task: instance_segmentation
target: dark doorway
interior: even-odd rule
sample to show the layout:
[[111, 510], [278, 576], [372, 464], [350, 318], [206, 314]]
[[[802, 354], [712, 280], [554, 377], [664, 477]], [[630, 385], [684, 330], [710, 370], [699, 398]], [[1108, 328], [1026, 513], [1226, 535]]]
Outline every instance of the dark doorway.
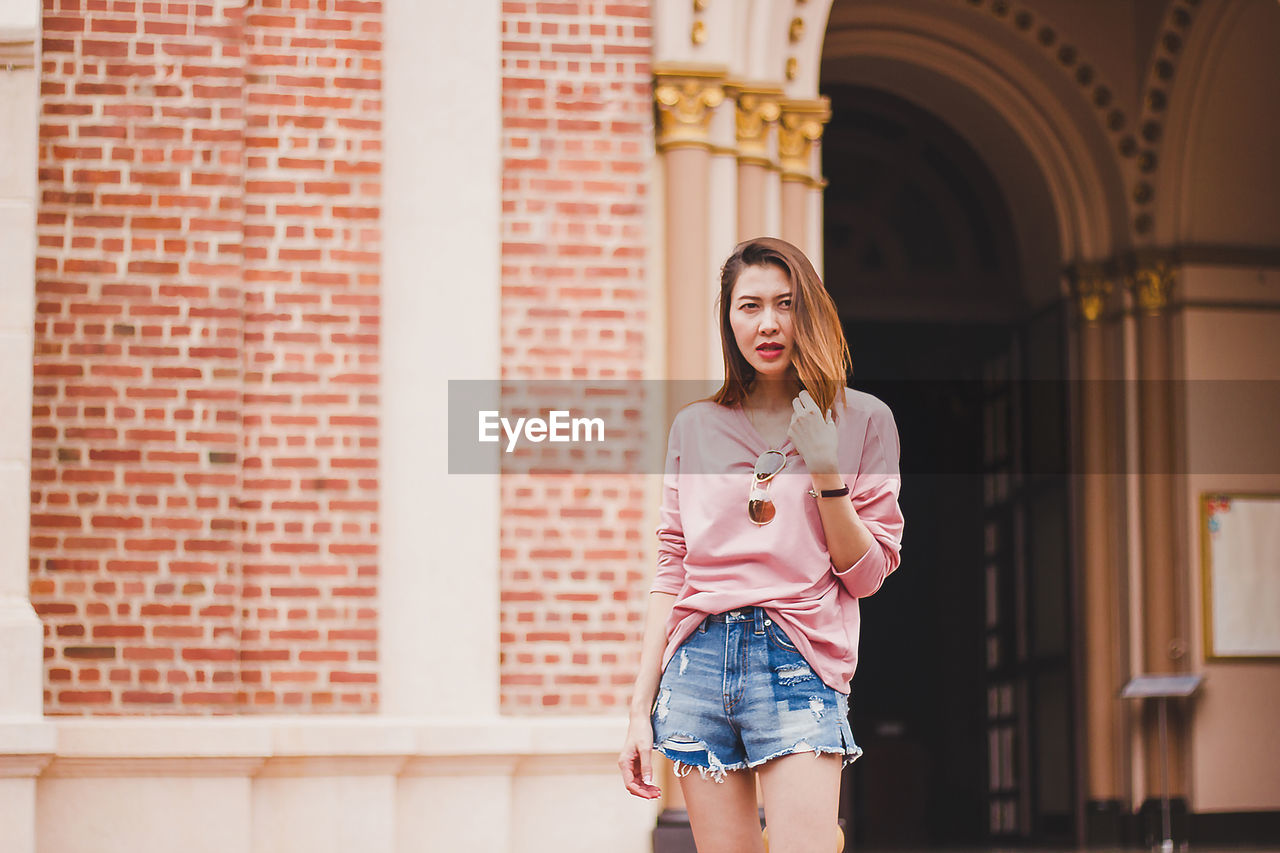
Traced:
[[1065, 339], [1061, 305], [1030, 309], [1017, 280], [1018, 259], [1007, 207], [986, 166], [961, 138], [925, 110], [882, 92], [854, 87], [832, 87], [832, 121], [825, 134], [825, 280], [839, 306], [855, 364], [852, 386], [882, 398], [894, 412], [902, 446], [904, 534], [901, 570], [863, 603], [859, 667], [852, 684], [851, 723], [865, 755], [847, 770], [841, 808], [854, 844], [862, 848], [970, 845], [1016, 841], [1071, 842], [1074, 823], [1074, 759], [1069, 527], [1066, 473]]
[[[853, 323], [845, 328], [856, 360], [853, 387], [874, 394], [891, 406], [898, 426], [904, 474], [900, 500], [905, 520], [901, 568], [874, 596], [861, 602], [862, 629], [859, 666], [851, 690], [851, 725], [865, 755], [851, 767], [845, 805], [853, 809], [854, 839], [864, 848], [976, 843], [983, 840], [984, 779], [982, 591], [971, 568], [982, 563], [982, 484], [977, 472], [981, 457], [982, 409], [974, 396], [981, 367], [980, 353], [1010, 334], [1005, 327], [969, 327], [895, 323]], [[952, 381], [937, 375], [939, 363], [955, 368]]]

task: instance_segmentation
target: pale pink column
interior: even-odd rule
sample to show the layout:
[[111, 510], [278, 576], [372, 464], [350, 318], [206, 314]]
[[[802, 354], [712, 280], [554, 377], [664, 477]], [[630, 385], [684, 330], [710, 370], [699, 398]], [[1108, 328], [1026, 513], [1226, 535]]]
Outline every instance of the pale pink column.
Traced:
[[[1169, 310], [1174, 274], [1169, 265], [1158, 263], [1140, 267], [1131, 280], [1138, 318], [1139, 450], [1141, 477], [1140, 534], [1142, 547], [1142, 646], [1144, 671], [1151, 673], [1173, 673], [1187, 671], [1188, 657], [1175, 548], [1174, 438], [1174, 403], [1171, 385], [1171, 352]], [[1170, 793], [1175, 797], [1187, 794], [1185, 727], [1180, 703], [1169, 702], [1168, 743]], [[1155, 702], [1148, 702], [1144, 712], [1144, 729], [1146, 788], [1149, 797], [1158, 797], [1163, 789]]]
[[830, 117], [829, 101], [825, 98], [815, 100], [791, 100], [782, 102], [779, 126], [778, 147], [782, 186], [781, 197], [781, 237], [801, 248], [809, 246], [808, 226], [811, 191], [822, 186], [814, 143], [821, 138], [823, 126]]
[[1112, 283], [1096, 268], [1080, 272], [1074, 291], [1079, 314], [1077, 341], [1081, 420], [1080, 539], [1083, 574], [1083, 620], [1086, 768], [1086, 799], [1092, 802], [1113, 801], [1120, 795], [1115, 762], [1120, 749], [1117, 734], [1119, 675], [1114, 664], [1117, 641], [1117, 617], [1124, 578], [1113, 550], [1113, 526], [1124, 519], [1113, 505], [1110, 484], [1114, 461], [1110, 454], [1113, 413], [1108, 392], [1109, 370], [1106, 361], [1105, 323]]
[[770, 151], [770, 130], [777, 121], [780, 113], [779, 103], [783, 90], [762, 87], [730, 86], [727, 90], [735, 105], [735, 125], [738, 172], [737, 236], [740, 241], [767, 234], [766, 205], [765, 193], [770, 170], [775, 168]]
[[[710, 216], [709, 188], [711, 147], [709, 128], [713, 111], [724, 100], [723, 71], [704, 68], [656, 65], [654, 95], [660, 117], [656, 144], [663, 164], [665, 201], [664, 205], [666, 368], [666, 420], [668, 424], [677, 410], [690, 401], [689, 392], [692, 383], [676, 381], [705, 379], [708, 350], [714, 328], [712, 291], [705, 277], [710, 264], [709, 228]], [[671, 772], [670, 762], [660, 761], [664, 810], [685, 808], [678, 781]]]
[[710, 154], [709, 125], [713, 109], [724, 100], [723, 71], [658, 65], [655, 69], [655, 97], [660, 111], [657, 147], [663, 161], [665, 196], [664, 222], [666, 283], [667, 369], [668, 379], [702, 379], [709, 338], [712, 307], [706, 304], [705, 272], [709, 265], [709, 174]]

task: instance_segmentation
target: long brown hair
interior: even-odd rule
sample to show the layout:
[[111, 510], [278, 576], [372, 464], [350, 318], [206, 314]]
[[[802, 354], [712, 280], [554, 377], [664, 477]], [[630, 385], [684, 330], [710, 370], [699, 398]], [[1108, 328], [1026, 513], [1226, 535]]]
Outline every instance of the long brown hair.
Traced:
[[774, 265], [785, 273], [791, 286], [794, 335], [792, 364], [801, 383], [823, 412], [832, 407], [837, 398], [843, 403], [847, 377], [852, 368], [850, 354], [835, 304], [809, 260], [795, 245], [777, 238], [759, 237], [740, 243], [722, 266], [717, 307], [725, 373], [724, 384], [711, 398], [714, 402], [728, 406], [743, 404], [757, 381], [756, 372], [739, 349], [730, 322], [731, 294], [738, 277], [746, 267]]

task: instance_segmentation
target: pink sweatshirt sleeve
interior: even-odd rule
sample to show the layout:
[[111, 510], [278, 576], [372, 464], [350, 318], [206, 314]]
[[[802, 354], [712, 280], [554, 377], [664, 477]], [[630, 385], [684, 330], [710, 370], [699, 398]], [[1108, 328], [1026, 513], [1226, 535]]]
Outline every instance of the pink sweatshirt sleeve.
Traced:
[[887, 407], [877, 407], [869, 421], [858, 472], [851, 487], [851, 500], [858, 515], [876, 540], [855, 564], [843, 572], [832, 571], [850, 594], [857, 598], [868, 597], [878, 590], [886, 577], [899, 566], [903, 518], [897, 498], [901, 483], [899, 468], [900, 449], [898, 435], [892, 414]]
[[663, 592], [679, 595], [684, 585], [685, 577], [684, 561], [687, 550], [680, 513], [678, 480], [680, 465], [679, 415], [671, 426], [664, 469], [659, 524], [656, 533], [659, 540], [657, 569], [650, 592]]

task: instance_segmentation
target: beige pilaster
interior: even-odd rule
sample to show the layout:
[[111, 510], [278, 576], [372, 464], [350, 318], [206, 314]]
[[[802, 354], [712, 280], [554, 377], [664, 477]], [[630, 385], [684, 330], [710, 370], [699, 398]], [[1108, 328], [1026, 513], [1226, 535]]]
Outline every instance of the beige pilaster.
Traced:
[[[665, 373], [667, 379], [666, 422], [687, 402], [693, 383], [674, 381], [705, 379], [708, 353], [715, 327], [713, 284], [704, 279], [710, 264], [710, 172], [712, 145], [710, 131], [714, 110], [724, 101], [724, 70], [721, 66], [655, 65], [654, 95], [659, 119], [656, 142], [664, 173], [665, 315], [667, 334]], [[663, 810], [685, 808], [679, 783], [671, 771], [671, 764], [655, 755], [655, 760], [661, 767], [658, 783], [663, 791]]]
[[1097, 267], [1084, 267], [1076, 275], [1074, 293], [1078, 315], [1077, 331], [1080, 389], [1082, 475], [1080, 481], [1080, 541], [1083, 566], [1083, 618], [1086, 755], [1086, 798], [1091, 801], [1115, 800], [1119, 794], [1116, 759], [1119, 749], [1117, 733], [1119, 674], [1115, 670], [1116, 617], [1123, 580], [1111, 552], [1111, 528], [1121, 516], [1114, 511], [1109, 481], [1114, 462], [1109, 451], [1110, 411], [1103, 320], [1114, 285]]
[[655, 95], [659, 117], [657, 147], [663, 163], [665, 212], [666, 320], [668, 334], [666, 374], [668, 379], [704, 379], [705, 357], [715, 326], [711, 299], [714, 294], [704, 276], [710, 264], [709, 229], [710, 204], [709, 177], [711, 150], [709, 131], [712, 113], [724, 100], [724, 70], [716, 67], [655, 66]]
[[43, 720], [43, 636], [41, 623], [29, 600], [28, 538], [30, 509], [31, 420], [39, 120], [40, 116], [39, 86], [40, 4], [18, 0], [0, 0], [0, 271], [0, 388], [7, 410], [0, 424], [0, 846], [8, 853], [31, 853], [37, 849], [36, 820], [36, 778], [53, 753], [55, 738], [52, 727]]
[[[1174, 544], [1178, 532], [1174, 528], [1175, 517], [1173, 407], [1169, 306], [1176, 275], [1165, 262], [1142, 264], [1129, 280], [1137, 315], [1140, 496], [1140, 536], [1142, 551], [1141, 632], [1143, 668], [1149, 673], [1173, 673], [1187, 670], [1187, 647], [1178, 592], [1179, 575]], [[1171, 796], [1186, 796], [1185, 737], [1181, 703], [1169, 704], [1169, 776]], [[1155, 703], [1148, 702], [1143, 715], [1146, 795], [1157, 798], [1163, 789], [1160, 765], [1160, 748]]]
[[778, 152], [781, 175], [781, 237], [803, 249], [810, 245], [811, 194], [815, 192], [820, 193], [823, 187], [815, 144], [820, 140], [824, 126], [831, 116], [828, 98], [814, 100], [786, 100], [781, 103], [778, 137]]
[[739, 241], [767, 234], [766, 203], [767, 182], [774, 165], [771, 148], [771, 130], [779, 118], [782, 90], [762, 87], [749, 87], [742, 85], [726, 86], [726, 94], [734, 100], [738, 187], [737, 222], [737, 237]]
[[[380, 475], [379, 650], [380, 712], [385, 715], [462, 716], [495, 720], [500, 712], [499, 583], [500, 485], [496, 476], [449, 475], [449, 430], [445, 412], [450, 380], [481, 380], [494, 410], [498, 408], [501, 343], [501, 96], [500, 46], [488, 35], [499, 30], [501, 10], [488, 3], [423, 4], [388, 3], [383, 54], [386, 112], [382, 204], [382, 394], [381, 445], [388, 461]], [[442, 324], [432, 315], [460, 279], [468, 281], [466, 308]], [[444, 601], [469, 602], [466, 607], [438, 606]]]

